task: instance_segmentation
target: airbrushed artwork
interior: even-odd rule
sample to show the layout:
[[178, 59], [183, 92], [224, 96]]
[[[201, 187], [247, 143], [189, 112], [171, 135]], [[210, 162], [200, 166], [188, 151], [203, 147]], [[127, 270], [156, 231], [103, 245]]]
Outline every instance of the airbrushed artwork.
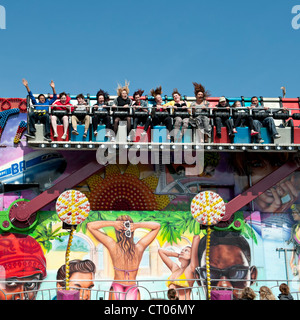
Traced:
[[[51, 148], [31, 148], [23, 134], [13, 142], [22, 121], [27, 121], [26, 113], [16, 112], [7, 118], [1, 137], [0, 162], [0, 276], [1, 280], [0, 300], [21, 299], [57, 299], [66, 284], [66, 274], [70, 275], [67, 285], [80, 291], [80, 299], [133, 300], [156, 298], [167, 299], [168, 289], [175, 289], [179, 300], [206, 299], [209, 292], [215, 287], [232, 290], [232, 299], [238, 299], [243, 288], [250, 287], [257, 291], [264, 281], [282, 279], [289, 282], [292, 291], [299, 291], [298, 277], [299, 273], [299, 247], [300, 177], [298, 169], [257, 196], [224, 221], [226, 204], [292, 159], [293, 153], [279, 152], [205, 152], [202, 171], [195, 175], [186, 175], [187, 164], [110, 164], [102, 166], [86, 177], [78, 177], [77, 172], [96, 160], [96, 150], [81, 151]], [[24, 229], [19, 225], [22, 218], [18, 215], [14, 221], [12, 208], [28, 203], [60, 184], [74, 176], [74, 185], [60, 192], [35, 213], [33, 221]], [[65, 256], [70, 231], [66, 225], [76, 225], [66, 267]], [[212, 216], [212, 230], [208, 230], [202, 222], [207, 220], [207, 212]], [[209, 260], [209, 275], [206, 264], [207, 256]], [[206, 244], [209, 236], [209, 252]]]

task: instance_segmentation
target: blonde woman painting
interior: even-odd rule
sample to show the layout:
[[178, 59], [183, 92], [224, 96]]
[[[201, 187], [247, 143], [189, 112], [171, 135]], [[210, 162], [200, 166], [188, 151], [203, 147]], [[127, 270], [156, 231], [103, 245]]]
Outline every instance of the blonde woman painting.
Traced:
[[[167, 285], [168, 289], [174, 289], [178, 292], [179, 300], [191, 300], [190, 294], [194, 283], [194, 272], [198, 262], [198, 255], [197, 250], [200, 239], [199, 236], [194, 236], [192, 246], [187, 246], [182, 249], [180, 253], [178, 253], [163, 249], [159, 249], [159, 254], [161, 258], [166, 265], [172, 273], [167, 280]], [[172, 261], [171, 257], [176, 257], [180, 263], [180, 265]]]
[[[112, 260], [114, 271], [114, 280], [111, 286], [109, 300], [140, 300], [140, 294], [135, 281], [143, 254], [146, 249], [152, 242], [158, 234], [160, 228], [160, 224], [155, 222], [146, 222], [134, 223], [130, 216], [126, 215], [122, 215], [117, 218], [116, 221], [97, 221], [88, 223], [87, 227], [94, 237], [108, 249]], [[134, 231], [139, 228], [143, 228], [150, 229], [150, 232], [148, 233], [136, 243], [134, 243]], [[104, 233], [101, 229], [105, 227], [114, 227], [117, 241]]]

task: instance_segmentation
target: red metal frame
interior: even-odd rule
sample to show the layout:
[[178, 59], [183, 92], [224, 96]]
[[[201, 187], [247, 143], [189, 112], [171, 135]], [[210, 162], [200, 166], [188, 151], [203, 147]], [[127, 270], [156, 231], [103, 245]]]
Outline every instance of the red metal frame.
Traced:
[[[24, 227], [26, 227], [28, 223], [27, 223], [36, 212], [59, 197], [59, 195], [67, 189], [74, 187], [94, 174], [104, 167], [94, 160], [56, 184], [29, 202], [25, 202], [19, 206], [12, 207], [9, 215], [12, 222], [17, 220], [17, 223], [24, 223]], [[232, 215], [244, 206], [259, 196], [274, 185], [288, 176], [300, 167], [300, 162], [296, 160], [285, 163], [279, 168], [239, 195], [226, 204], [226, 212], [223, 221], [229, 220]]]
[[226, 204], [226, 211], [224, 216], [223, 221], [229, 220], [232, 215], [239, 210], [244, 206], [249, 203], [260, 195], [280, 181], [288, 176], [295, 171], [300, 167], [299, 162], [295, 160], [296, 161], [290, 161], [286, 163], [276, 170], [242, 193], [236, 197]]
[[19, 206], [12, 207], [10, 214], [10, 219], [14, 225], [13, 221], [17, 220], [17, 222], [24, 222], [24, 227], [28, 226], [26, 223], [30, 220], [31, 216], [35, 214], [39, 210], [59, 197], [62, 192], [77, 185], [99, 171], [101, 169], [105, 166], [101, 165], [95, 160], [89, 163], [80, 169], [74, 172], [64, 179], [57, 183], [53, 186], [36, 197], [29, 202], [25, 202]]

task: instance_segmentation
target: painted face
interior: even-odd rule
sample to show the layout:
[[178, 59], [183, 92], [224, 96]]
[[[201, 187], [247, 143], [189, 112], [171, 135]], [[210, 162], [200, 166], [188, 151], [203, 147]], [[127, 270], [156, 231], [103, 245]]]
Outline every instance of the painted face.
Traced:
[[[250, 286], [252, 280], [256, 279], [256, 271], [255, 267], [250, 267], [246, 258], [243, 252], [239, 247], [232, 245], [218, 245], [211, 247], [210, 253], [210, 273], [211, 283], [212, 287], [216, 286], [220, 289], [231, 289], [235, 288], [238, 289], [242, 289]], [[201, 265], [199, 273], [201, 279], [206, 279], [206, 251], [202, 254]], [[239, 295], [239, 290], [233, 290], [233, 294], [237, 299]], [[212, 279], [216, 279], [215, 281]]]
[[93, 273], [87, 273], [75, 272], [71, 275], [69, 285], [73, 290], [78, 290], [80, 293], [80, 300], [90, 300], [91, 294], [91, 290], [94, 286], [93, 278], [94, 279]]
[[292, 211], [292, 216], [295, 222], [296, 221], [300, 221], [300, 212], [294, 211]]
[[5, 283], [2, 288], [1, 284], [0, 287], [0, 300], [35, 300], [37, 292], [40, 286], [40, 283], [36, 281], [40, 280], [40, 276], [39, 274], [31, 276], [22, 278], [16, 278], [6, 279]]
[[[300, 174], [298, 171], [296, 171], [290, 175], [277, 183], [265, 191], [257, 197], [254, 201], [257, 206], [261, 212], [284, 212], [291, 207], [297, 197], [299, 193], [299, 189], [297, 185]], [[245, 161], [244, 166], [248, 166], [252, 185], [257, 184], [262, 178], [267, 176], [279, 168], [282, 164], [274, 162], [274, 157], [276, 160], [276, 155], [272, 156], [273, 159], [272, 164], [270, 159], [263, 158], [262, 156], [251, 157], [250, 154]], [[243, 188], [249, 188], [249, 182], [245, 174], [240, 181], [241, 182], [240, 187]]]
[[265, 176], [266, 176], [273, 172], [277, 167], [272, 166], [270, 162], [268, 161], [264, 161], [258, 158], [259, 159], [252, 159], [251, 163], [250, 161], [250, 166], [252, 183], [255, 184]]
[[191, 258], [191, 248], [189, 247], [184, 247], [181, 251], [179, 255], [179, 259], [180, 258], [187, 260], [190, 260]]

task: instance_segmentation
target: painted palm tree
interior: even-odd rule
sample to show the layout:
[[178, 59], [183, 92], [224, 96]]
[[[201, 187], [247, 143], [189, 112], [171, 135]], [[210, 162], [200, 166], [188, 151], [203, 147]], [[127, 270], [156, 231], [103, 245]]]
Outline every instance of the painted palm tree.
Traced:
[[57, 240], [61, 242], [63, 241], [62, 237], [67, 236], [70, 234], [67, 232], [61, 232], [62, 226], [58, 227], [53, 230], [53, 223], [51, 222], [48, 224], [39, 224], [39, 225], [36, 229], [32, 235], [39, 243], [42, 246], [46, 252], [50, 252], [52, 248], [52, 242], [53, 240]]

